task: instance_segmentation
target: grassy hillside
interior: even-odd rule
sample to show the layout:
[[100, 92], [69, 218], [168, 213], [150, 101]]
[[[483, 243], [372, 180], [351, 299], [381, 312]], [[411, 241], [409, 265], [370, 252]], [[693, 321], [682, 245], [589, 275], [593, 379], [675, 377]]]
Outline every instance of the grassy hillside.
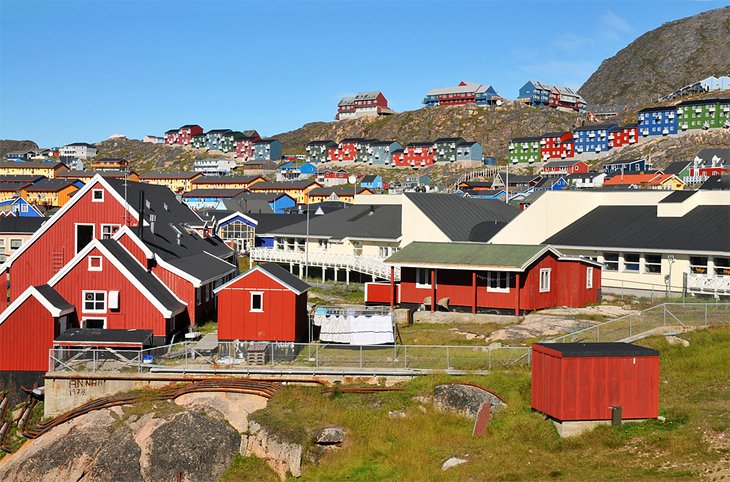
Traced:
[[[496, 371], [483, 377], [420, 377], [404, 385], [404, 391], [374, 394], [323, 394], [321, 388], [288, 386], [268, 403], [268, 407], [251, 416], [261, 424], [284, 437], [307, 444], [316, 429], [334, 424], [347, 427], [347, 438], [343, 448], [326, 454], [317, 465], [308, 462], [304, 467], [302, 480], [475, 480], [654, 480], [668, 478], [695, 480], [730, 475], [730, 453], [727, 443], [730, 437], [730, 372], [726, 367], [730, 356], [730, 328], [719, 328], [688, 334], [689, 347], [669, 346], [663, 338], [645, 340], [639, 343], [661, 350], [660, 412], [667, 420], [625, 424], [619, 427], [604, 426], [573, 439], [560, 439], [551, 422], [530, 409], [530, 372], [526, 369]], [[473, 422], [457, 415], [437, 412], [422, 398], [430, 395], [435, 384], [472, 381], [495, 390], [507, 398], [508, 408], [495, 416], [485, 436], [477, 439], [471, 437]], [[440, 468], [441, 463], [451, 456], [466, 458], [468, 462], [444, 472]], [[243, 463], [244, 471], [238, 472], [232, 467], [229, 480], [249, 480]], [[390, 411], [403, 412], [404, 418], [390, 418]]]
[[34, 142], [30, 140], [0, 140], [0, 158], [4, 159], [7, 153], [14, 152], [20, 152], [38, 149], [38, 145]]
[[203, 151], [195, 151], [186, 147], [144, 143], [138, 140], [118, 139], [111, 139], [97, 143], [97, 158], [110, 157], [119, 157], [127, 159], [135, 170], [140, 173], [152, 170], [164, 170], [169, 171], [192, 170], [193, 161], [198, 158], [213, 157]]

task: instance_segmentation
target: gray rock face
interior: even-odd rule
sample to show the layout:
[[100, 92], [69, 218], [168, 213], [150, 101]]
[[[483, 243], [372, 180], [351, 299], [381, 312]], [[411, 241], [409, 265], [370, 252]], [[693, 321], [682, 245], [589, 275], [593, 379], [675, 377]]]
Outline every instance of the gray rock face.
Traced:
[[165, 481], [174, 480], [180, 470], [184, 481], [202, 481], [217, 480], [225, 471], [240, 447], [241, 437], [226, 421], [206, 416], [198, 412], [184, 412], [174, 417], [157, 428], [151, 436], [150, 464], [145, 479], [153, 481]]
[[316, 443], [320, 445], [339, 445], [344, 441], [345, 437], [345, 431], [340, 427], [330, 427], [322, 429], [317, 435], [316, 438]]
[[454, 411], [475, 419], [483, 402], [493, 406], [492, 412], [502, 409], [505, 405], [500, 398], [480, 388], [468, 385], [453, 384], [435, 386], [433, 393], [433, 402], [435, 407], [440, 410]]
[[303, 448], [300, 444], [288, 442], [275, 435], [270, 434], [267, 430], [255, 421], [249, 421], [249, 430], [241, 445], [241, 453], [246, 456], [254, 456], [265, 460], [270, 467], [278, 474], [281, 480], [285, 480], [288, 473], [295, 477], [301, 477], [301, 465], [303, 452]]

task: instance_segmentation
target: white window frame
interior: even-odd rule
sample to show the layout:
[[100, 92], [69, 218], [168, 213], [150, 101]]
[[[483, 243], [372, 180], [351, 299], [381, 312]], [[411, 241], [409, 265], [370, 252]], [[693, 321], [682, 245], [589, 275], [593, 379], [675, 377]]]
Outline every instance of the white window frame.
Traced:
[[587, 267], [586, 270], [586, 289], [592, 289], [593, 287], [593, 267]]
[[[88, 256], [87, 260], [88, 264], [88, 271], [103, 271], [103, 257], [101, 256]], [[98, 267], [92, 265], [92, 260], [98, 260]]]
[[5, 255], [6, 253], [6, 239], [4, 238], [0, 238], [0, 254]]
[[[82, 290], [82, 313], [97, 314], [105, 314], [107, 311], [107, 292], [99, 290]], [[103, 309], [86, 309], [86, 295], [90, 293], [97, 294], [101, 293], [104, 295], [103, 304]], [[98, 302], [97, 300], [94, 300], [94, 304]]]
[[[10, 252], [14, 252], [18, 250], [23, 244], [23, 239], [21, 238], [11, 238], [10, 241], [9, 246]], [[17, 247], [13, 248], [13, 242], [17, 242], [16, 241], [20, 243]]]
[[[105, 195], [103, 189], [92, 189], [92, 202], [104, 202]], [[101, 193], [101, 197], [97, 199], [97, 194]]]
[[[251, 291], [250, 294], [250, 312], [261, 313], [264, 311], [264, 293], [259, 291]], [[254, 308], [254, 297], [258, 295], [260, 302], [260, 308]]]
[[[511, 277], [509, 272], [495, 271], [491, 271], [487, 273], [487, 292], [504, 293], [510, 293], [510, 283]], [[501, 287], [503, 277], [506, 281], [506, 287]], [[496, 280], [498, 286], [492, 286], [493, 280]]]
[[94, 239], [96, 239], [96, 228], [95, 224], [89, 223], [74, 223], [74, 242], [75, 254], [78, 254], [83, 248], [79, 249], [78, 244], [78, 226], [92, 226], [92, 238], [90, 242], [93, 242]]
[[81, 322], [81, 328], [87, 328], [87, 323], [85, 323], [89, 320], [103, 320], [103, 328], [101, 329], [107, 329], [107, 318], [105, 317], [82, 317]]
[[539, 289], [540, 293], [546, 293], [551, 291], [551, 276], [552, 268], [540, 268], [540, 282]]
[[[101, 235], [100, 239], [111, 239], [116, 232], [120, 229], [121, 225], [119, 224], [101, 224]], [[105, 237], [105, 228], [109, 228], [114, 229], [114, 232], [109, 233], [108, 237]]]
[[[606, 267], [606, 271], [613, 271], [618, 272], [620, 267], [621, 261], [621, 255], [617, 252], [604, 252], [602, 255], [603, 263]], [[606, 255], [616, 255], [616, 261], [612, 260], [608, 261]], [[610, 266], [615, 265], [615, 269], [610, 268]]]
[[[432, 288], [431, 279], [431, 270], [427, 268], [416, 268], [416, 280], [415, 284], [416, 288]], [[421, 283], [420, 280], [422, 276], [419, 273], [426, 272], [426, 277], [427, 283]]]
[[[662, 255], [657, 253], [648, 253], [643, 255], [644, 259], [644, 267], [643, 272], [647, 274], [661, 274], [662, 270]], [[659, 263], [650, 262], [648, 256], [659, 256]], [[650, 271], [648, 267], [656, 267], [660, 267], [658, 271]]]
[[[622, 261], [621, 266], [621, 271], [631, 273], [641, 273], [641, 254], [634, 252], [626, 252], [628, 253], [623, 253], [621, 257]], [[638, 257], [637, 258], [636, 262], [631, 261], [627, 261], [627, 255]], [[634, 265], [637, 267], [635, 269], [631, 269], [627, 266]]]

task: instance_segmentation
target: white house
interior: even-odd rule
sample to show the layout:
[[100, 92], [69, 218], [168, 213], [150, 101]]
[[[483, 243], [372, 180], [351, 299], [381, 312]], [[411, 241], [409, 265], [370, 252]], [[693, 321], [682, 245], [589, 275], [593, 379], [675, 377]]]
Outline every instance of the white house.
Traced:
[[68, 157], [73, 158], [79, 158], [83, 160], [89, 160], [97, 155], [97, 150], [95, 146], [91, 144], [82, 142], [78, 142], [76, 143], [69, 144], [60, 148], [60, 156], [64, 158]]

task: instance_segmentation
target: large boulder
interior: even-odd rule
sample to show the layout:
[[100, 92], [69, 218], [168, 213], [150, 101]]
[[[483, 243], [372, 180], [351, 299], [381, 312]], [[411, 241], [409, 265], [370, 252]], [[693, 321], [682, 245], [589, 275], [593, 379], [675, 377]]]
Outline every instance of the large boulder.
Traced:
[[328, 427], [323, 429], [318, 432], [315, 438], [315, 443], [322, 445], [341, 445], [345, 438], [345, 432], [343, 428], [334, 426], [336, 427]]
[[433, 404], [438, 410], [447, 411], [453, 411], [464, 415], [475, 420], [483, 402], [492, 406], [492, 412], [502, 409], [505, 405], [504, 401], [498, 396], [486, 390], [476, 386], [461, 384], [445, 384], [436, 386], [433, 391]]

